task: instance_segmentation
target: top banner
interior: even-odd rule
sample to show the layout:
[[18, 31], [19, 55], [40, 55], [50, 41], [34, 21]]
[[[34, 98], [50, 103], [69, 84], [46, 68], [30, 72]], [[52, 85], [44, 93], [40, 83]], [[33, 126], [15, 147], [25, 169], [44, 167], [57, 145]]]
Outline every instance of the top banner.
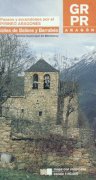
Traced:
[[59, 17], [57, 16], [28, 16], [22, 17], [6, 16], [4, 17], [0, 17], [0, 34], [58, 34], [59, 32]]
[[[53, 11], [52, 12], [53, 15], [50, 16], [47, 12], [47, 10], [46, 9], [46, 14], [48, 14], [48, 16], [42, 15], [42, 10], [38, 15], [38, 12], [37, 11], [38, 16], [18, 16], [18, 12], [16, 16], [0, 16], [0, 34], [52, 34], [52, 35], [56, 34], [56, 35], [64, 33], [96, 33], [96, 0], [61, 0], [57, 2], [59, 2], [61, 3], [58, 9], [61, 13], [58, 12], [54, 13], [54, 7], [52, 7]], [[59, 5], [56, 1], [54, 4]], [[63, 9], [62, 6], [62, 1], [63, 3]], [[62, 16], [61, 14], [62, 12]]]
[[63, 0], [63, 33], [96, 33], [96, 0]]

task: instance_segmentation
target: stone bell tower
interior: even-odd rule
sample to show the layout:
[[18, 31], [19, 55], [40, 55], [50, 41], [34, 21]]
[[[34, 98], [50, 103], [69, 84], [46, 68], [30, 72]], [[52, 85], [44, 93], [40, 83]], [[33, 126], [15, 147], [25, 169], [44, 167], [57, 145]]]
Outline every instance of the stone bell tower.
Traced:
[[41, 121], [49, 119], [56, 123], [57, 116], [58, 98], [59, 80], [59, 72], [45, 61], [42, 59], [40, 59], [40, 60], [27, 70], [26, 69], [25, 76], [25, 81], [24, 90], [26, 101], [27, 108], [28, 108], [31, 113], [31, 118], [35, 120], [41, 120]]

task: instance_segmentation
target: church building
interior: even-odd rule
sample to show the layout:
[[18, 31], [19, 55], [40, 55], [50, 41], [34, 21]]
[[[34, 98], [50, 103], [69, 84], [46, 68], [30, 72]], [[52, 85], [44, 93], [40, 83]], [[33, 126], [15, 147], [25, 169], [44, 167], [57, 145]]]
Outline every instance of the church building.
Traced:
[[7, 100], [3, 105], [2, 108], [2, 112], [3, 116], [12, 117], [22, 118], [25, 119], [37, 121], [43, 121], [48, 119], [52, 119], [53, 123], [57, 124], [56, 123], [57, 119], [58, 103], [59, 82], [59, 71], [54, 68], [45, 61], [42, 59], [41, 59], [38, 61], [27, 70], [25, 71], [24, 82], [24, 96], [12, 96], [9, 98]]

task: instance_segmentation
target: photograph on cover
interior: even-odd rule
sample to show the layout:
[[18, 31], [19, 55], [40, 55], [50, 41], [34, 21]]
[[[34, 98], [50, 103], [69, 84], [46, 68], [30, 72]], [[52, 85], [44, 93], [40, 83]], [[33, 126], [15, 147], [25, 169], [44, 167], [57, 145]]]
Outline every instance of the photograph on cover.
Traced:
[[5, 0], [4, 2], [0, 0], [1, 8], [0, 13], [0, 17], [31, 16], [59, 16], [59, 33], [51, 34], [52, 33], [42, 35], [38, 34], [0, 34], [0, 123], [0, 175], [1, 179], [31, 179], [61, 179], [87, 179], [96, 178], [96, 39], [96, 34], [86, 33], [63, 33], [63, 19], [62, 15], [63, 5], [63, 0], [28, 0]]

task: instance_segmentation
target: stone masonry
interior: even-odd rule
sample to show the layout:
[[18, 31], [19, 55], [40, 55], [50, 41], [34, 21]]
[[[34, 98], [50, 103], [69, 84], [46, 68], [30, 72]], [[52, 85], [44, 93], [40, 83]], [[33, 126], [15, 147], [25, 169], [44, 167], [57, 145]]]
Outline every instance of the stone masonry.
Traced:
[[[92, 165], [89, 154], [86, 149], [82, 145], [82, 141], [80, 138], [80, 130], [78, 127], [78, 99], [76, 93], [73, 93], [61, 96], [60, 89], [59, 72], [43, 60], [41, 59], [29, 69], [25, 72], [24, 89], [24, 96], [12, 97], [8, 98], [6, 102], [2, 106], [2, 116], [4, 116], [0, 118], [1, 125], [0, 126], [0, 153], [12, 154], [15, 159], [14, 161], [8, 164], [0, 162], [0, 167], [5, 167], [30, 170], [37, 171], [43, 166], [50, 167], [58, 167], [63, 166], [85, 168], [84, 172], [88, 172], [89, 169]], [[86, 134], [84, 130], [82, 130], [82, 134]]]
[[[40, 168], [57, 167], [73, 168], [77, 168], [79, 174], [91, 172], [96, 172], [96, 169], [93, 164], [94, 162], [88, 151], [88, 146], [87, 148], [80, 146], [80, 144], [82, 140], [78, 139], [80, 141], [76, 141], [76, 139], [62, 139], [63, 135], [60, 139], [56, 138], [56, 139], [57, 140], [52, 142], [52, 136], [50, 140], [46, 139], [38, 139], [38, 141], [31, 139], [25, 138], [27, 139], [13, 139], [12, 135], [12, 131], [11, 120], [7, 118], [7, 119], [3, 117], [0, 120], [1, 125], [0, 126], [0, 154], [4, 153], [10, 155], [14, 157], [13, 161], [9, 163], [4, 163], [1, 158], [0, 165], [0, 167], [7, 168], [22, 170], [25, 170], [39, 173], [40, 169]], [[82, 129], [82, 133], [85, 137], [87, 130]], [[49, 143], [53, 142], [52, 143], [52, 144]], [[57, 128], [58, 130], [58, 125]]]
[[[49, 72], [46, 72], [46, 68], [41, 72], [43, 70], [37, 69], [32, 70], [32, 72], [29, 71], [25, 72], [24, 89], [24, 96], [18, 97], [12, 97], [8, 98], [6, 102], [3, 104], [2, 109], [2, 115], [5, 116], [10, 117], [14, 116], [18, 118], [20, 118], [37, 121], [43, 121], [47, 119], [52, 119], [53, 124], [56, 124], [57, 116], [58, 97], [59, 79], [59, 72], [53, 68], [49, 68], [51, 67], [43, 60], [41, 60], [37, 62], [45, 64], [46, 67], [47, 65], [49, 69], [47, 71]], [[44, 77], [46, 74], [50, 76], [50, 89], [44, 89]], [[33, 78], [34, 74], [38, 75], [38, 89], [33, 89]], [[40, 114], [41, 112], [41, 116]]]

